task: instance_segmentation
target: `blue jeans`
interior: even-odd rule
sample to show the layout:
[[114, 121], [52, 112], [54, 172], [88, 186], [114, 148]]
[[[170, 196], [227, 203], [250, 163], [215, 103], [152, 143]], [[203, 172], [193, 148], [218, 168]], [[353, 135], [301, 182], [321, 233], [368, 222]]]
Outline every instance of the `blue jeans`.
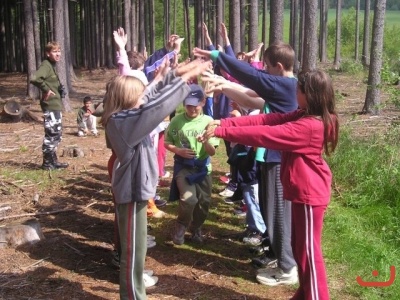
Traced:
[[266, 226], [260, 211], [259, 201], [258, 194], [258, 184], [251, 184], [241, 183], [241, 187], [243, 192], [243, 198], [247, 207], [246, 219], [246, 223], [251, 231], [256, 231], [262, 234], [266, 231]]

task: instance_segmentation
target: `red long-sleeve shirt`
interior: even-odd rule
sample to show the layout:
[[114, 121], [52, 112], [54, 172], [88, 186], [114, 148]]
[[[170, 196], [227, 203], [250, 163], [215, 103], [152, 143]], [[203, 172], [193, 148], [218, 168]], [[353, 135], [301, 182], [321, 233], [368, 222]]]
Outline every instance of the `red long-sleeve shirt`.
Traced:
[[282, 114], [276, 113], [225, 119], [221, 119], [221, 126], [215, 129], [215, 135], [229, 141], [252, 146], [269, 148], [282, 151], [281, 170], [281, 179], [283, 187], [283, 195], [285, 199], [299, 203], [303, 203], [311, 205], [326, 205], [330, 202], [332, 174], [329, 167], [322, 156], [324, 137], [324, 128], [322, 120], [316, 117], [310, 116], [304, 116], [304, 111], [298, 110], [292, 113]]

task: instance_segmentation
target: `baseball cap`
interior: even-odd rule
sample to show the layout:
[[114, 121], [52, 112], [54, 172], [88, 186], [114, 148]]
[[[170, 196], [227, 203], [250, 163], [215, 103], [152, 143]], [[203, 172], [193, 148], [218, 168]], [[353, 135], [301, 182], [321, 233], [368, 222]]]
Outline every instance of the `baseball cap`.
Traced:
[[205, 97], [202, 87], [196, 84], [190, 84], [189, 86], [191, 90], [188, 95], [184, 101], [184, 105], [187, 105], [198, 106], [199, 104]]

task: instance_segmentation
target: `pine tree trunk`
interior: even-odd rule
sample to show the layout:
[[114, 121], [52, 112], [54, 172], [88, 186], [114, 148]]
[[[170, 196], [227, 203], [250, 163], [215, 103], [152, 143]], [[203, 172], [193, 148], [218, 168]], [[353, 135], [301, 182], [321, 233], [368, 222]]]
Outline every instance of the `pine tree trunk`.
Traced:
[[370, 58], [369, 49], [370, 45], [369, 41], [370, 37], [370, 26], [369, 22], [370, 18], [370, 0], [365, 0], [364, 17], [364, 31], [362, 55], [362, 63], [365, 67], [369, 65]]
[[24, 6], [25, 28], [25, 34], [26, 50], [27, 56], [26, 58], [28, 75], [27, 78], [27, 96], [33, 99], [39, 99], [39, 90], [34, 86], [30, 84], [30, 79], [32, 74], [36, 71], [35, 48], [34, 43], [35, 45], [34, 38], [33, 9], [31, 0], [24, 0]]
[[271, 0], [270, 3], [270, 25], [269, 44], [271, 44], [277, 41], [283, 41], [283, 19], [284, 5], [284, 1], [282, 0]]
[[57, 71], [61, 84], [63, 84], [66, 90], [66, 96], [62, 100], [64, 109], [67, 113], [73, 111], [70, 105], [68, 84], [67, 83], [67, 76], [70, 76], [67, 72], [66, 59], [67, 54], [65, 50], [65, 20], [64, 1], [54, 1], [54, 29], [55, 27], [54, 34], [55, 40], [60, 44], [61, 50], [61, 60], [57, 64]]
[[374, 115], [380, 115], [380, 96], [381, 76], [380, 71], [382, 67], [383, 42], [384, 32], [385, 12], [386, 4], [386, 0], [376, 0], [375, 3], [374, 12], [373, 27], [371, 49], [371, 53], [375, 53], [371, 57], [368, 80], [368, 86], [364, 106], [362, 112], [365, 113], [371, 113]]
[[240, 0], [234, 0], [230, 1], [230, 20], [229, 37], [233, 51], [236, 52], [240, 51], [241, 44], [240, 29]]
[[335, 46], [334, 66], [334, 67], [337, 71], [340, 67], [341, 59], [341, 6], [342, 0], [337, 0], [336, 15], [336, 27]]
[[250, 51], [256, 48], [257, 47], [259, 42], [258, 37], [258, 29], [259, 25], [258, 18], [258, 1], [256, 0], [250, 0], [249, 5], [249, 38], [248, 42], [249, 48]]
[[316, 69], [318, 45], [317, 36], [317, 18], [318, 4], [318, 0], [309, 0], [305, 2], [305, 16], [304, 25], [307, 29], [307, 33], [304, 37], [303, 59], [302, 66], [302, 71], [307, 71]]
[[328, 4], [327, 0], [320, 0], [320, 25], [319, 42], [320, 40], [319, 46], [320, 54], [319, 52], [321, 62], [326, 63], [327, 61], [327, 34], [328, 14]]

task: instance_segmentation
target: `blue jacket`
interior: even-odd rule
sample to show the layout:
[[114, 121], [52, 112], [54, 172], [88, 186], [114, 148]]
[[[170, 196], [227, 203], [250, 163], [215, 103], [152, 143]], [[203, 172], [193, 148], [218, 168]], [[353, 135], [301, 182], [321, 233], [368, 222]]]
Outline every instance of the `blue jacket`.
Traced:
[[[240, 83], [253, 90], [261, 97], [264, 99], [269, 106], [271, 112], [287, 113], [296, 110], [298, 107], [296, 92], [297, 84], [297, 79], [293, 77], [288, 77], [272, 75], [269, 74], [263, 70], [260, 70], [253, 67], [246, 62], [240, 61], [224, 53], [219, 52], [216, 57], [212, 52], [212, 58], [215, 64], [223, 69], [237, 79]], [[265, 162], [281, 162], [280, 152], [279, 151], [267, 149], [265, 153]]]

